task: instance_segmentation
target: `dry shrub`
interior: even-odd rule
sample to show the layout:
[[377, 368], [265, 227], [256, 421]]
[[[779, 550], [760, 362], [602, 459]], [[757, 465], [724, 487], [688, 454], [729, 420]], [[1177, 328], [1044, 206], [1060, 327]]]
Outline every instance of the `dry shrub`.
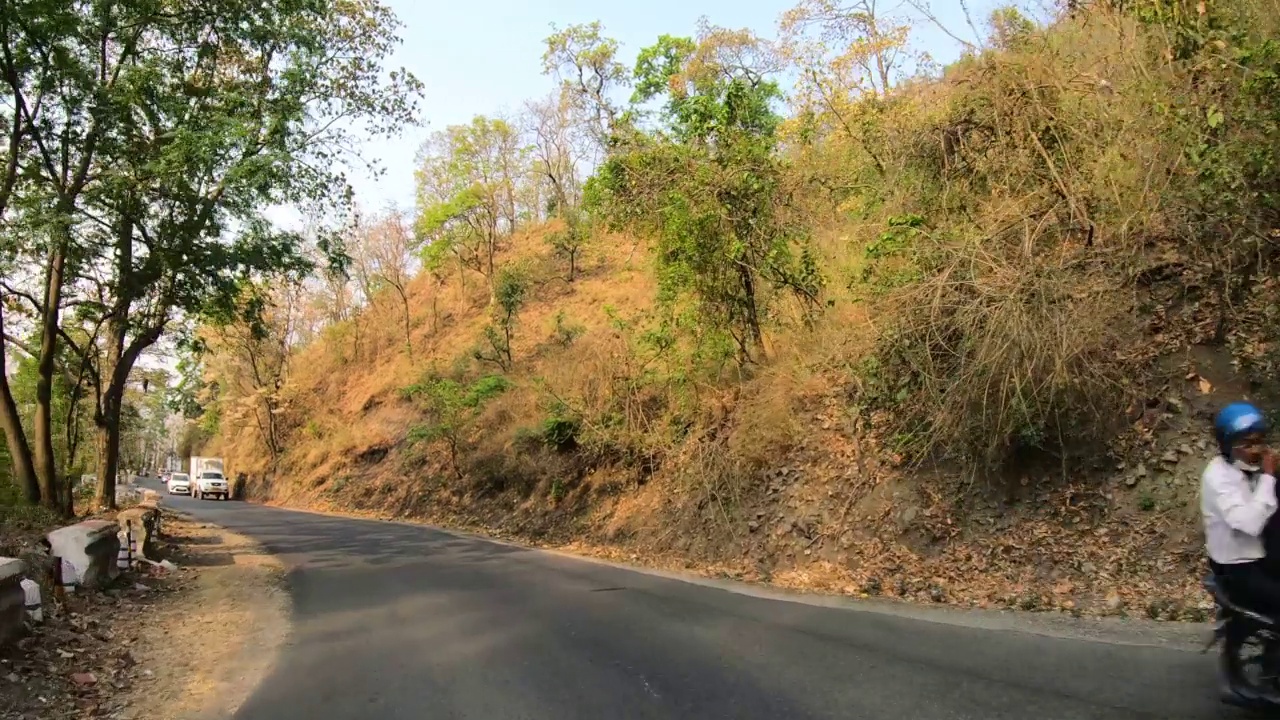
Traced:
[[882, 407], [891, 407], [903, 446], [918, 456], [937, 455], [998, 466], [1030, 449], [1067, 450], [1107, 440], [1123, 420], [1133, 387], [1125, 380], [1134, 370], [1125, 352], [1141, 330], [1118, 280], [1092, 250], [1053, 243], [1039, 249], [1029, 235], [1025, 244], [1001, 247], [998, 243], [937, 244], [932, 248], [938, 266], [927, 278], [892, 295], [892, 305], [899, 308], [881, 337], [879, 355], [888, 365], [868, 374], [865, 388]]
[[742, 458], [729, 451], [726, 443], [712, 436], [683, 444], [677, 463], [679, 480], [693, 501], [692, 508], [702, 510], [710, 506], [713, 515], [728, 529], [732, 528], [734, 511], [740, 504], [748, 489], [752, 474]]
[[796, 367], [788, 365], [781, 365], [743, 387], [740, 398], [733, 408], [734, 425], [726, 440], [726, 450], [735, 460], [745, 474], [753, 474], [775, 462], [792, 449], [801, 431], [801, 426], [793, 411], [798, 388]]
[[540, 454], [528, 453], [511, 453], [504, 449], [490, 452], [476, 451], [467, 458], [466, 476], [469, 480], [469, 489], [476, 498], [492, 497], [508, 492], [514, 493], [521, 497], [527, 497], [547, 473], [547, 462]]
[[863, 403], [884, 410], [898, 447], [914, 458], [945, 458], [995, 468], [1028, 460], [1028, 451], [1049, 451], [1064, 458], [1114, 437], [1132, 398], [1148, 377], [1131, 359], [1145, 332], [1126, 284], [1130, 272], [1155, 245], [1170, 245], [1171, 215], [1179, 211], [1169, 183], [1178, 182], [1181, 147], [1168, 115], [1151, 111], [1150, 98], [1176, 92], [1180, 80], [1159, 67], [1145, 31], [1132, 21], [1109, 15], [1060, 22], [1013, 45], [961, 61], [927, 92], [944, 111], [923, 111], [910, 92], [892, 109], [895, 145], [910, 151], [887, 171], [895, 177], [875, 214], [881, 219], [877, 236], [864, 243], [866, 260], [855, 284], [872, 303], [877, 347], [858, 372]]
[[582, 424], [583, 436], [579, 441], [589, 453], [603, 460], [610, 459], [632, 462], [649, 463], [661, 454], [670, 439], [667, 413], [673, 404], [671, 387], [653, 372], [657, 363], [652, 356], [637, 353], [629, 344], [623, 332], [610, 330], [606, 333], [588, 334], [573, 345], [574, 362], [549, 363], [543, 378], [545, 388], [554, 401], [561, 403]]

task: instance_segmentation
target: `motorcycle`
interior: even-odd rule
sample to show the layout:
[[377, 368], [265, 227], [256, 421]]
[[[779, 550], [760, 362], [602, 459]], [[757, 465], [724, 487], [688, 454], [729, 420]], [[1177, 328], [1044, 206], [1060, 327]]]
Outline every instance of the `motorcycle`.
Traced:
[[1211, 571], [1202, 583], [1218, 605], [1213, 634], [1201, 653], [1206, 653], [1216, 645], [1222, 643], [1220, 659], [1224, 676], [1234, 672], [1239, 681], [1236, 688], [1223, 688], [1223, 701], [1249, 709], [1280, 712], [1280, 621], [1240, 606], [1229, 598], [1221, 578]]

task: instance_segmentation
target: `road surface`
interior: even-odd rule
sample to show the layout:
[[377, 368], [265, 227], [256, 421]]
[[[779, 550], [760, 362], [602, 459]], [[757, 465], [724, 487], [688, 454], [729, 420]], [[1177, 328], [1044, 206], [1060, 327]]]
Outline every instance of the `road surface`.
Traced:
[[1176, 646], [1131, 645], [1041, 634], [1035, 618], [955, 613], [938, 620], [910, 616], [922, 612], [851, 603], [836, 607], [758, 597], [744, 585], [738, 591], [457, 535], [421, 526], [339, 518], [244, 504], [165, 496], [165, 503], [260, 540], [291, 568], [288, 581], [293, 603], [293, 633], [277, 666], [235, 716], [240, 720], [783, 720], [886, 718], [896, 720], [1101, 720], [1105, 718], [1215, 718], [1235, 716], [1216, 701], [1214, 659]]

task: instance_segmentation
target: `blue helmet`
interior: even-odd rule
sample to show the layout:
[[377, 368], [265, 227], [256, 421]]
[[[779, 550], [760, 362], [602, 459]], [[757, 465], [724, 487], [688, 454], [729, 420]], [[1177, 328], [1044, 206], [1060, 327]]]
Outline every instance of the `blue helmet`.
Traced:
[[1230, 456], [1231, 447], [1238, 438], [1250, 434], [1268, 432], [1268, 423], [1262, 412], [1251, 403], [1237, 402], [1229, 405], [1222, 409], [1215, 418], [1214, 431], [1221, 453], [1225, 456]]

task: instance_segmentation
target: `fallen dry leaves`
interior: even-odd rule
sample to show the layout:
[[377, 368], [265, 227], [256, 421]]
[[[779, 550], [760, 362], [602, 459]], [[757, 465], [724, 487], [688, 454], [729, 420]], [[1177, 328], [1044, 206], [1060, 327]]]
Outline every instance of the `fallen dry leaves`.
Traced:
[[[244, 539], [209, 526], [166, 512], [166, 535], [159, 544], [164, 557], [178, 564], [174, 571], [148, 565], [128, 573], [104, 593], [83, 591], [44, 605], [45, 621], [11, 646], [0, 649], [0, 720], [61, 720], [74, 718], [157, 719], [193, 717], [212, 703], [239, 703], [254, 683], [235, 682], [236, 688], [210, 699], [210, 693], [228, 689], [196, 673], [179, 671], [192, 664], [217, 670], [230, 655], [224, 650], [253, 648], [255, 654], [248, 666], [263, 674], [285, 632], [284, 601], [279, 588], [280, 573], [274, 560], [253, 561], [265, 557], [261, 550]], [[246, 556], [246, 562], [218, 565], [207, 560], [211, 552]], [[200, 606], [210, 623], [187, 623], [184, 619], [193, 606]], [[244, 602], [227, 602], [229, 595], [244, 594]], [[210, 717], [231, 717], [219, 707]], [[252, 601], [253, 613], [236, 613]]]
[[155, 669], [139, 663], [136, 656], [141, 629], [154, 608], [169, 602], [179, 602], [190, 573], [181, 567], [175, 572], [161, 571], [128, 572], [116, 586], [104, 592], [79, 592], [44, 604], [44, 621], [10, 647], [0, 649], [0, 719], [49, 720], [68, 718], [113, 718], [126, 707], [136, 686], [154, 678]]

